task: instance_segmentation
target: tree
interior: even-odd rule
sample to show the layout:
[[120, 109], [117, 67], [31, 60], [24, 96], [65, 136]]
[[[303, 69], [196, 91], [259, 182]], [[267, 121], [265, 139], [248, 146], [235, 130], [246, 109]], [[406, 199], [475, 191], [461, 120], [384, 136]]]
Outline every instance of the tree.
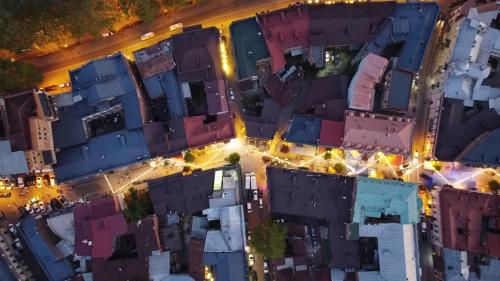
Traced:
[[280, 152], [285, 154], [289, 152], [290, 150], [289, 146], [285, 144], [282, 144], [280, 148]]
[[493, 179], [488, 182], [488, 186], [491, 191], [500, 191], [500, 182], [494, 179]]
[[129, 193], [126, 199], [126, 203], [127, 207], [124, 211], [125, 218], [130, 222], [135, 221], [142, 219], [153, 212], [152, 207], [148, 194], [143, 193], [139, 195], [138, 191], [134, 188], [130, 188]]
[[331, 152], [327, 151], [323, 156], [324, 159], [327, 160], [331, 159]]
[[194, 162], [194, 161], [196, 158], [191, 152], [187, 151], [184, 155], [184, 160], [186, 163], [190, 163]]
[[158, 2], [155, 0], [139, 0], [141, 1], [136, 1], [134, 10], [136, 15], [145, 23], [151, 23], [155, 18], [158, 15], [160, 7]]
[[0, 92], [7, 92], [20, 90], [24, 89], [33, 88], [39, 85], [43, 81], [43, 76], [41, 72], [33, 65], [29, 63], [16, 61], [13, 62], [9, 60], [4, 59], [0, 59]]
[[432, 165], [434, 166], [433, 167], [436, 171], [440, 171], [442, 168], [442, 166], [440, 164], [436, 163]]
[[337, 172], [335, 173], [343, 173], [345, 170], [345, 166], [341, 163], [336, 163], [333, 168], [335, 168], [333, 169]]
[[260, 224], [255, 227], [252, 231], [252, 238], [250, 241], [250, 246], [256, 250], [259, 253], [263, 255], [272, 259], [281, 258], [284, 256], [286, 248], [286, 241], [287, 231], [285, 227], [271, 219], [267, 219], [267, 220]]
[[79, 38], [86, 34], [90, 34], [95, 37], [99, 36], [103, 28], [110, 28], [117, 19], [119, 12], [116, 8], [107, 1], [91, 0], [72, 0], [68, 1], [63, 1], [64, 3], [56, 7], [59, 11], [62, 22], [71, 33], [75, 37]]
[[235, 164], [239, 162], [241, 157], [239, 156], [241, 155], [235, 152], [233, 153], [232, 153], [228, 156], [227, 161], [228, 161], [232, 164]]

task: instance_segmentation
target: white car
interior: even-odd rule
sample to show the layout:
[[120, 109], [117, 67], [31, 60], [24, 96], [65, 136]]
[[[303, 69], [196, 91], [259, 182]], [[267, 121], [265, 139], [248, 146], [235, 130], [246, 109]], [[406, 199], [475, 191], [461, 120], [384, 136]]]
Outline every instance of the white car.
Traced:
[[39, 201], [38, 205], [39, 204], [40, 211], [43, 212], [46, 210], [45, 205], [43, 201]]
[[174, 31], [183, 27], [183, 23], [175, 23], [177, 24], [170, 25], [169, 29], [171, 30], [169, 31]]
[[258, 200], [258, 191], [257, 190], [253, 190], [253, 200], [256, 201]]
[[102, 36], [103, 37], [105, 38], [108, 37], [112, 36], [114, 33], [112, 32], [105, 32], [107, 33], [103, 33]]
[[233, 100], [235, 99], [233, 90], [231, 89], [228, 90], [229, 97], [232, 101]]
[[17, 233], [17, 231], [14, 225], [13, 224], [9, 224], [8, 227], [9, 233], [13, 235]]
[[251, 202], [247, 202], [247, 212], [250, 213], [252, 212], [252, 207], [251, 209], [252, 205], [251, 207]]
[[263, 264], [263, 270], [265, 274], [268, 274], [269, 272], [268, 265], [267, 261], [264, 261]]
[[41, 210], [38, 204], [37, 203], [33, 203], [32, 206], [33, 210], [38, 213], [38, 212], [42, 211]]
[[34, 212], [34, 209], [32, 208], [30, 204], [26, 204], [24, 207], [24, 208], [26, 211], [27, 212], [31, 214], [35, 213]]
[[146, 32], [148, 33], [143, 33], [145, 34], [141, 35], [140, 40], [146, 40], [151, 38], [155, 36], [155, 33], [153, 32]]
[[259, 208], [263, 208], [263, 199], [261, 198], [258, 199], [259, 203]]
[[16, 238], [14, 241], [14, 245], [16, 249], [22, 249], [23, 247], [19, 238]]
[[35, 203], [39, 201], [39, 197], [38, 196], [34, 196], [36, 197], [31, 198], [29, 202], [30, 203]]
[[253, 254], [251, 252], [248, 256], [248, 260], [249, 266], [253, 266], [255, 262], [255, 259]]
[[246, 173], [245, 176], [245, 189], [249, 190], [251, 188], [250, 183], [250, 174]]

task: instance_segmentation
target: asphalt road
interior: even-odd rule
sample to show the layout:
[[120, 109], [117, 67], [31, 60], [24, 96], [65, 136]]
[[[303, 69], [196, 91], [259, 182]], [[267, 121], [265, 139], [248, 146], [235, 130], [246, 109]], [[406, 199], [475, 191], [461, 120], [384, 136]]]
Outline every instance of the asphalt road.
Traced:
[[[171, 32], [168, 27], [175, 23], [181, 22], [186, 26], [201, 24], [205, 27], [210, 26], [216, 26], [222, 28], [229, 26], [232, 21], [243, 18], [254, 16], [259, 12], [278, 9], [286, 6], [296, 1], [284, 0], [211, 0], [199, 6], [178, 11], [172, 14], [168, 13], [160, 16], [151, 24], [146, 24], [138, 25], [114, 34], [113, 36], [99, 39], [93, 42], [75, 46], [62, 51], [29, 60], [43, 71], [45, 76], [41, 86], [44, 87], [50, 85], [63, 83], [69, 80], [68, 71], [74, 69], [91, 60], [119, 51], [123, 51], [127, 57], [132, 58], [132, 52], [139, 49], [143, 48], [165, 39], [180, 31]], [[149, 40], [140, 41], [140, 36], [145, 33], [152, 31], [157, 35]]]

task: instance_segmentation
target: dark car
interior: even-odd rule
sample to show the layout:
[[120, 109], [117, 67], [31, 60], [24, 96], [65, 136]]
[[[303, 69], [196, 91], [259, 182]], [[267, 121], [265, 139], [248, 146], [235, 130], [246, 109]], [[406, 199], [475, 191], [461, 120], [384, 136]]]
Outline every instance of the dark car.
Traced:
[[62, 204], [69, 203], [69, 201], [65, 196], [61, 195], [60, 194], [57, 198]]
[[52, 209], [56, 210], [54, 209], [61, 209], [63, 206], [61, 202], [62, 201], [60, 201], [56, 198], [52, 198], [49, 203], [52, 208]]
[[0, 192], [0, 197], [11, 197], [11, 192]]
[[44, 88], [44, 90], [48, 92], [58, 90], [59, 88], [59, 86], [57, 85], [51, 85]]

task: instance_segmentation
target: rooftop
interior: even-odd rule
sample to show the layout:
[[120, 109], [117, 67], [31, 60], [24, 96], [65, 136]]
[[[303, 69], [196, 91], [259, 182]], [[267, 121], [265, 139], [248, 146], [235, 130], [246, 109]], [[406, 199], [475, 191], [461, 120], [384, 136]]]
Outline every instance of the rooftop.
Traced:
[[331, 266], [338, 268], [358, 268], [360, 264], [358, 245], [357, 241], [348, 241], [345, 224], [351, 222], [354, 193], [355, 178], [328, 174], [317, 173], [300, 170], [290, 170], [276, 167], [268, 166], [267, 171], [268, 186], [270, 194], [270, 201], [271, 211], [274, 216], [285, 217], [303, 224], [323, 224], [329, 227], [329, 238], [331, 245], [330, 251], [332, 255]]
[[419, 218], [421, 202], [417, 194], [418, 189], [416, 184], [395, 180], [385, 180], [362, 177], [356, 177], [356, 199], [354, 207], [353, 222], [364, 224], [371, 218], [375, 218], [380, 219], [386, 217], [398, 217], [401, 224], [415, 224], [419, 222]]
[[299, 112], [306, 113], [312, 113], [325, 119], [338, 121], [342, 121], [346, 105], [347, 90], [350, 78], [348, 75], [330, 75], [325, 77], [314, 79], [312, 82], [311, 88], [306, 98], [302, 102], [299, 109]]
[[466, 251], [458, 251], [445, 248], [443, 249], [444, 255], [444, 273], [446, 277], [446, 280], [461, 281], [494, 281], [500, 279], [500, 259], [489, 258], [486, 263], [477, 264], [471, 256]]
[[218, 208], [211, 208], [203, 210], [203, 214], [207, 216], [208, 221], [210, 226], [211, 222], [218, 221], [218, 227], [213, 229], [209, 228], [206, 234], [206, 238], [204, 248], [204, 253], [213, 252], [231, 252], [244, 251], [245, 245], [245, 221], [243, 212], [243, 208], [240, 204], [235, 206], [233, 206]]
[[390, 223], [366, 225], [359, 225], [359, 237], [373, 237], [377, 239], [378, 247], [379, 271], [358, 271], [357, 276], [359, 281], [398, 281], [402, 280], [415, 281], [420, 280], [419, 267], [419, 256], [417, 240], [418, 238], [414, 225], [406, 225]]
[[205, 252], [203, 256], [204, 264], [207, 265], [212, 266], [215, 277], [215, 280], [220, 280], [243, 281], [247, 280], [246, 276], [246, 272], [247, 266], [245, 258], [245, 251], [237, 251], [235, 252]]
[[318, 145], [322, 146], [331, 147], [342, 147], [342, 142], [344, 131], [344, 123], [342, 122], [327, 120], [322, 120], [321, 123], [320, 133]]
[[149, 158], [149, 153], [144, 139], [142, 109], [143, 102], [138, 94], [138, 90], [128, 64], [121, 53], [92, 61], [77, 69], [70, 71], [70, 75], [73, 92], [56, 96], [59, 116], [59, 121], [53, 123], [54, 144], [57, 150], [57, 164], [53, 167], [58, 183], [86, 176], [129, 164], [140, 160]]
[[440, 224], [440, 233], [443, 247], [461, 251], [466, 251], [493, 257], [500, 258], [500, 199], [499, 195], [473, 192], [458, 189], [443, 187], [439, 192]]
[[164, 72], [172, 71], [175, 67], [175, 63], [173, 55], [173, 46], [171, 40], [167, 39], [168, 40], [161, 41], [156, 44], [147, 47], [134, 52], [134, 56], [137, 67], [138, 65], [139, 72], [143, 79], [146, 79]]
[[345, 126], [343, 144], [343, 148], [359, 149], [369, 151], [383, 151], [388, 153], [401, 154], [408, 154], [411, 150], [413, 132], [415, 121], [411, 119], [369, 113], [350, 111], [345, 111]]
[[25, 155], [23, 151], [18, 151], [12, 152], [11, 148], [11, 144], [9, 140], [0, 141], [0, 176], [4, 176], [25, 173], [27, 173], [29, 170]]
[[65, 258], [58, 258], [52, 250], [51, 242], [45, 240], [42, 236], [39, 228], [44, 226], [43, 222], [30, 216], [28, 216], [22, 220], [18, 228], [19, 236], [25, 249], [24, 253], [26, 254], [28, 264], [30, 264], [30, 270], [33, 271], [37, 279], [53, 281], [64, 281], [74, 276], [73, 266], [70, 260]]
[[277, 128], [277, 124], [279, 117], [280, 111], [280, 107], [277, 102], [269, 98], [263, 99], [263, 104], [260, 116], [245, 115], [244, 118], [246, 133], [247, 136], [250, 137], [266, 139], [273, 139]]
[[6, 137], [11, 141], [12, 151], [21, 151], [31, 149], [31, 134], [29, 124], [29, 118], [32, 116], [36, 116], [36, 109], [37, 109], [34, 96], [34, 90], [29, 91], [24, 91], [17, 93], [7, 95], [2, 97], [5, 104], [6, 124], [2, 124], [6, 127]]
[[231, 112], [226, 112], [221, 114], [206, 116], [200, 116], [184, 117], [183, 121], [188, 143], [190, 147], [197, 147], [221, 141], [227, 140], [234, 137], [235, 135], [233, 120]]
[[285, 139], [291, 142], [304, 144], [317, 145], [319, 138], [320, 138], [321, 120], [320, 118], [312, 116], [300, 115], [294, 115], [293, 119], [288, 129]]
[[113, 253], [114, 240], [119, 236], [127, 233], [127, 226], [123, 215], [120, 213], [116, 197], [103, 197], [75, 207], [74, 210], [75, 236], [75, 253], [80, 256], [90, 256], [94, 258], [109, 258]]

